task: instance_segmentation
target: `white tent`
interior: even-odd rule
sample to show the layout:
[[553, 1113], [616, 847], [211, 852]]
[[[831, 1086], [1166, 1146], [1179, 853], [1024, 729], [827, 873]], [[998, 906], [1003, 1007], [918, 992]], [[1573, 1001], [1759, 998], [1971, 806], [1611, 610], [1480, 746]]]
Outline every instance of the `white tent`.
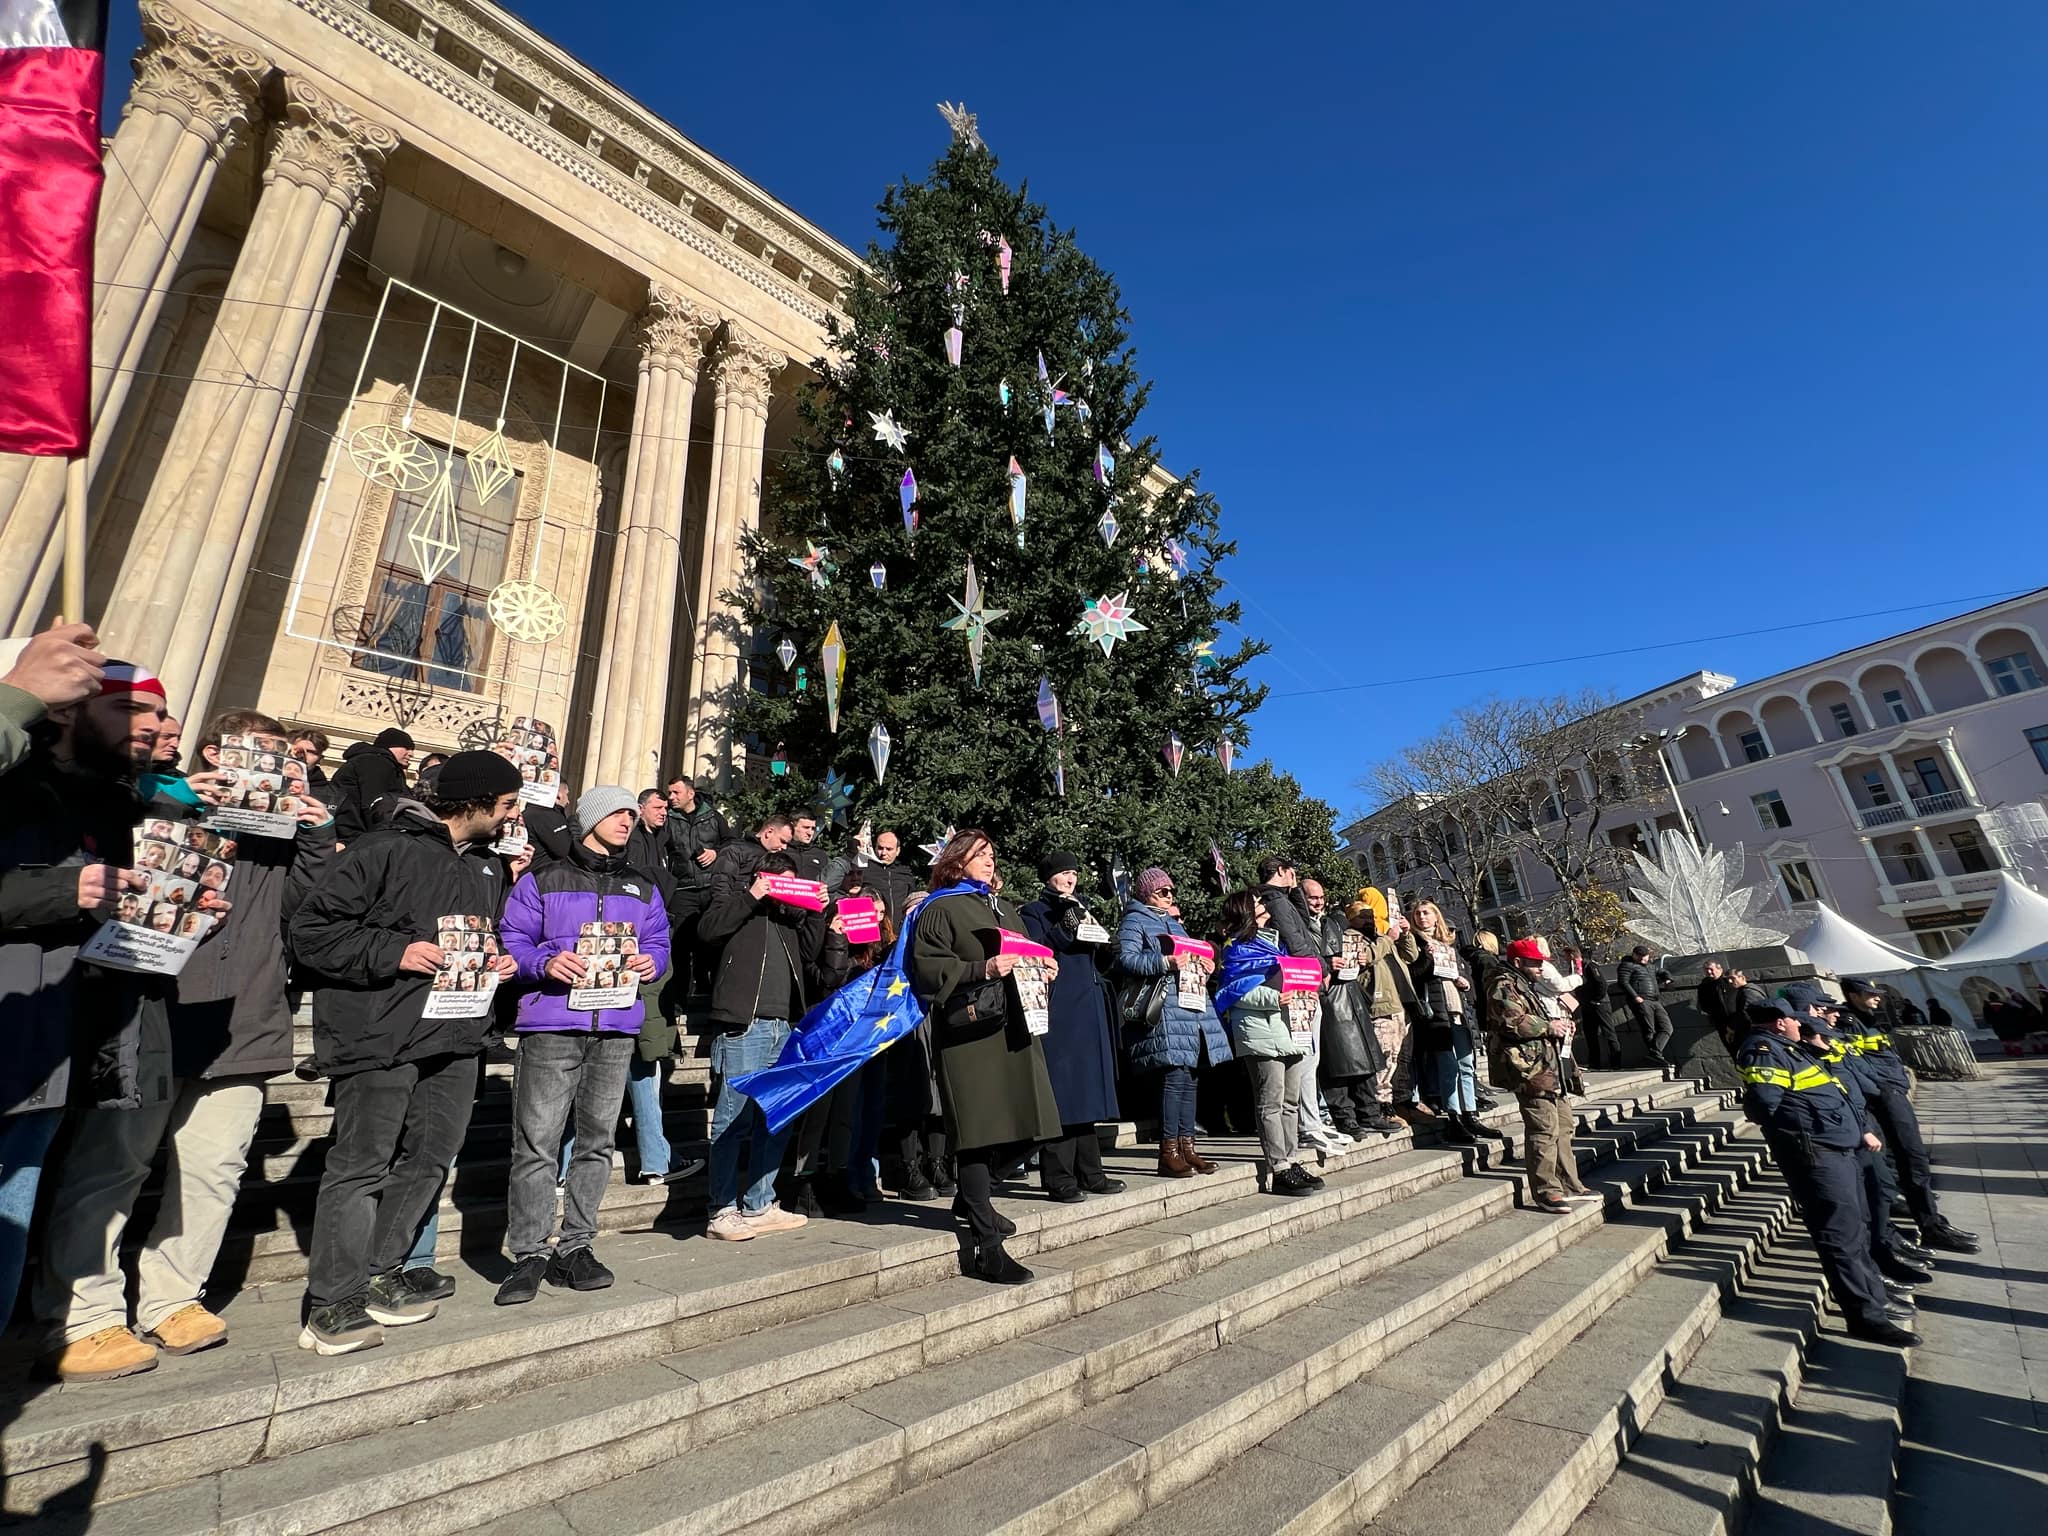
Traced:
[[2037, 960], [2048, 960], [2048, 897], [2022, 885], [2009, 871], [2003, 872], [1991, 905], [1968, 940], [1943, 960], [1943, 967], [1951, 972]]
[[1871, 976], [1915, 969], [1942, 969], [1924, 955], [1916, 955], [1893, 946], [1869, 934], [1823, 903], [1817, 909], [1812, 923], [1787, 941], [1790, 947], [1804, 952], [1815, 966], [1842, 976]]

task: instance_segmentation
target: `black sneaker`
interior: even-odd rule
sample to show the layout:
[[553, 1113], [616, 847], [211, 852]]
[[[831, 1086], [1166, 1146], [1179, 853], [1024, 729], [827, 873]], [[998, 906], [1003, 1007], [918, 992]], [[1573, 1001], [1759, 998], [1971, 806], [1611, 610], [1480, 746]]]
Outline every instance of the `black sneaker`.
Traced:
[[436, 1270], [429, 1266], [419, 1266], [402, 1271], [400, 1277], [407, 1287], [422, 1300], [437, 1301], [451, 1297], [457, 1289], [457, 1279], [451, 1275]]
[[1298, 1167], [1290, 1166], [1277, 1171], [1272, 1175], [1270, 1187], [1273, 1193], [1293, 1197], [1304, 1196], [1313, 1193], [1314, 1187], [1305, 1171]]
[[565, 1256], [558, 1252], [547, 1265], [546, 1278], [550, 1285], [581, 1291], [592, 1291], [610, 1287], [616, 1281], [613, 1272], [599, 1261], [590, 1247], [583, 1246], [569, 1251]]
[[438, 1301], [424, 1298], [398, 1273], [376, 1275], [370, 1281], [365, 1306], [369, 1316], [379, 1323], [389, 1326], [401, 1326], [427, 1321], [434, 1317], [438, 1309]]
[[518, 1261], [496, 1292], [494, 1304], [500, 1306], [525, 1304], [534, 1300], [551, 1264], [550, 1255], [543, 1253], [531, 1255]]
[[298, 1346], [325, 1356], [333, 1356], [381, 1346], [384, 1341], [383, 1328], [367, 1313], [364, 1296], [359, 1295], [340, 1302], [312, 1309], [298, 1339]]

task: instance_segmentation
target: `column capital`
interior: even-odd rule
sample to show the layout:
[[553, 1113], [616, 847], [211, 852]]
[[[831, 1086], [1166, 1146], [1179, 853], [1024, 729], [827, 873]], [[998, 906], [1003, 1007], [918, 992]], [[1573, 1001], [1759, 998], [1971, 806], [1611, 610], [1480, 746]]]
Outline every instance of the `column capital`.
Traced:
[[272, 66], [261, 55], [195, 25], [158, 0], [141, 0], [140, 13], [144, 42], [133, 61], [135, 82], [123, 113], [139, 109], [164, 112], [180, 118], [208, 141], [217, 155], [248, 127], [255, 113], [259, 87]]
[[734, 327], [728, 327], [727, 336], [714, 365], [720, 403], [742, 406], [765, 413], [774, 377], [788, 364], [788, 357], [768, 343]]
[[649, 283], [649, 299], [637, 320], [637, 339], [643, 361], [648, 365], [680, 368], [694, 374], [702, 360], [709, 337], [722, 322], [722, 317], [708, 306], [657, 283]]
[[264, 172], [265, 184], [281, 179], [315, 190], [352, 220], [375, 201], [384, 160], [400, 143], [396, 133], [336, 103], [302, 79], [288, 76], [285, 83], [286, 109], [284, 120], [275, 127], [270, 160]]

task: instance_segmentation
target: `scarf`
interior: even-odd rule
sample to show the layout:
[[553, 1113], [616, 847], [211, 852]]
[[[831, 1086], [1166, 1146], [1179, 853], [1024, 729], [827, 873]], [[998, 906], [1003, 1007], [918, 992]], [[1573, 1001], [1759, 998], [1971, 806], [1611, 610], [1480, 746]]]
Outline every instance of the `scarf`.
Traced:
[[1277, 936], [1265, 929], [1247, 940], [1233, 943], [1227, 947], [1219, 969], [1219, 983], [1214, 1003], [1218, 1018], [1226, 1018], [1231, 1008], [1264, 982], [1275, 969], [1281, 952]]

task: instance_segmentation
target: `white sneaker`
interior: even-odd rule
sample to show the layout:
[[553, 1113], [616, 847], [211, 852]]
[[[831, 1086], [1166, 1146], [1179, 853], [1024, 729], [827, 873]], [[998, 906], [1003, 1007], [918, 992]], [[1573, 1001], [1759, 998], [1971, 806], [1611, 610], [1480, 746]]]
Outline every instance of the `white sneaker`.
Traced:
[[784, 1210], [776, 1202], [772, 1202], [760, 1212], [742, 1214], [741, 1219], [749, 1230], [749, 1235], [769, 1234], [798, 1229], [807, 1225], [808, 1218], [801, 1214]]
[[728, 1206], [717, 1212], [707, 1224], [707, 1236], [714, 1239], [733, 1242], [751, 1240], [757, 1235], [756, 1229], [752, 1227], [736, 1206]]

